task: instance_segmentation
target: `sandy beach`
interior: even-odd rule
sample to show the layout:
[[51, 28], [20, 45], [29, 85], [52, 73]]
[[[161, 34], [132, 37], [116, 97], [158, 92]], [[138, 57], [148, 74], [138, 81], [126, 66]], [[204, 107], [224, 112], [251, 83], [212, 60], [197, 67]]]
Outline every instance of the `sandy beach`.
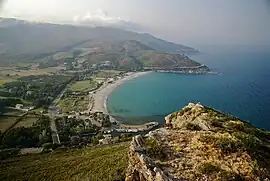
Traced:
[[108, 114], [107, 105], [107, 101], [108, 97], [113, 91], [115, 89], [123, 84], [124, 82], [147, 74], [151, 72], [131, 72], [129, 73], [124, 77], [111, 83], [106, 83], [97, 90], [96, 93], [93, 94], [93, 105], [90, 107], [92, 107], [90, 111], [93, 112], [103, 112], [106, 114]]

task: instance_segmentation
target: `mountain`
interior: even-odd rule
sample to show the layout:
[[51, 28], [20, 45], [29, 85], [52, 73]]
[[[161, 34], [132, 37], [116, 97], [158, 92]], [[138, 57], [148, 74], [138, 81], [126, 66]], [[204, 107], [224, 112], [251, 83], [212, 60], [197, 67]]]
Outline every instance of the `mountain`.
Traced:
[[[41, 68], [69, 65], [79, 65], [80, 68], [90, 68], [94, 65], [104, 68], [110, 68], [124, 70], [143, 70], [146, 66], [148, 70], [164, 68], [187, 67], [195, 67], [201, 65], [183, 54], [196, 53], [197, 51], [192, 48], [159, 39], [149, 34], [142, 34], [121, 29], [106, 27], [89, 27], [66, 25], [32, 22], [21, 20], [0, 18], [0, 53], [1, 57], [0, 61], [1, 65], [7, 65], [11, 63], [22, 62], [32, 62], [39, 63]], [[208, 71], [208, 68], [203, 67], [203, 72]]]
[[162, 128], [152, 131], [144, 138], [140, 136], [134, 137], [130, 145], [129, 158], [129, 165], [126, 177], [126, 181], [138, 181], [142, 180], [149, 181], [196, 180], [243, 180], [247, 181], [260, 180], [269, 180], [270, 176], [270, 132], [265, 130], [259, 129], [253, 126], [249, 123], [232, 116], [201, 105], [191, 103], [179, 111], [171, 114], [166, 117], [166, 128]]
[[128, 40], [124, 41], [92, 41], [86, 42], [76, 47], [76, 50], [80, 50], [84, 52], [78, 55], [80, 60], [84, 60], [84, 66], [90, 66], [94, 64], [103, 64], [109, 61], [112, 68], [117, 69], [122, 69], [126, 70], [129, 69], [133, 69], [140, 70], [147, 67], [150, 68], [157, 68], [188, 67], [200, 66], [199, 63], [192, 60], [187, 57], [180, 54], [174, 54], [158, 51], [138, 41], [134, 40]]
[[94, 40], [119, 41], [131, 40], [135, 40], [140, 42], [154, 49], [161, 51], [184, 54], [185, 53], [196, 53], [197, 51], [192, 48], [170, 42], [157, 38], [149, 34], [142, 34], [121, 29], [105, 27], [89, 27], [66, 25], [33, 22], [29, 22], [21, 20], [13, 19], [0, 18], [0, 52], [8, 55], [31, 54], [46, 54], [68, 48], [87, 41]]

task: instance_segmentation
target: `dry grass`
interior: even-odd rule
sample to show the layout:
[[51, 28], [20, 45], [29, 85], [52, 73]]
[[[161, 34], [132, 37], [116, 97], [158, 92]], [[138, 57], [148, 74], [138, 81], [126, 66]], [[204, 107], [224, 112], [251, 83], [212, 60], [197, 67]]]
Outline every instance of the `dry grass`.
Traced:
[[10, 128], [17, 120], [17, 117], [0, 117], [0, 131], [3, 132]]
[[16, 70], [15, 68], [13, 69], [7, 69], [1, 70], [1, 75], [4, 76], [9, 74], [10, 76], [14, 76], [21, 77], [33, 75], [49, 75], [53, 73], [56, 73], [58, 70], [54, 68], [38, 69], [22, 70]]
[[125, 176], [125, 172], [128, 164], [127, 154], [128, 148], [128, 143], [122, 143], [122, 144], [111, 146], [105, 146], [93, 148], [75, 149], [57, 152], [57, 151], [51, 153], [28, 155], [0, 161], [0, 180], [7, 180], [11, 181], [14, 180], [18, 181], [33, 180], [45, 181], [46, 180], [63, 180], [67, 181], [72, 180], [102, 181], [119, 180], [124, 180]]
[[80, 92], [88, 92], [96, 88], [97, 86], [97, 82], [96, 82], [92, 80], [84, 80], [82, 81], [78, 81], [71, 85], [69, 88], [71, 91]]
[[89, 97], [87, 96], [79, 96], [75, 97], [72, 97], [66, 98], [62, 100], [60, 100], [58, 105], [59, 105], [62, 110], [62, 112], [68, 112], [72, 111], [81, 112], [86, 110], [89, 103]]
[[36, 117], [30, 116], [26, 116], [24, 117], [23, 117], [21, 121], [17, 123], [14, 127], [16, 128], [17, 127], [31, 127], [33, 124], [34, 123], [39, 119]]
[[101, 70], [103, 71], [99, 71], [95, 76], [99, 78], [111, 78], [116, 76], [123, 71], [111, 70]]

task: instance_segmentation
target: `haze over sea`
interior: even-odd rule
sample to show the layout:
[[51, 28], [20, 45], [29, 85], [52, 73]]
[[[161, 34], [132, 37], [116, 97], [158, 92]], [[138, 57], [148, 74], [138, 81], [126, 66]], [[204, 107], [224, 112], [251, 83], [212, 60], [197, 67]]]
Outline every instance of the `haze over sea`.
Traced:
[[125, 123], [136, 124], [144, 122], [148, 122], [154, 119], [162, 120], [165, 115], [178, 110], [190, 102], [199, 102], [203, 104], [234, 115], [244, 120], [246, 120], [261, 128], [270, 129], [270, 47], [216, 47], [214, 48], [204, 48], [207, 53], [203, 53], [190, 57], [193, 59], [209, 66], [211, 70], [222, 73], [219, 75], [190, 75], [157, 73], [151, 73], [135, 79], [128, 81], [118, 88], [109, 96], [108, 103], [108, 107], [109, 111], [112, 115], [116, 116]]

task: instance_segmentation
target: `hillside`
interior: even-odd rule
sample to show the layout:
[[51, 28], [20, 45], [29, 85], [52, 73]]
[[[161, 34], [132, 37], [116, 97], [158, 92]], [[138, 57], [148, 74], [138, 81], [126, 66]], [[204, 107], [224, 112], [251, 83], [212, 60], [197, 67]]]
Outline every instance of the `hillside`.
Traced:
[[172, 113], [165, 118], [166, 122], [166, 128], [160, 128], [149, 133], [147, 138], [143, 138], [139, 136], [135, 137], [131, 143], [129, 154], [129, 166], [126, 181], [136, 181], [143, 180], [152, 181], [157, 180], [161, 181], [180, 180], [244, 180], [248, 181], [261, 180], [270, 180], [270, 132], [253, 127], [251, 124], [234, 117], [203, 106], [199, 104], [190, 104], [178, 112]]
[[69, 49], [90, 40], [122, 41], [129, 40], [135, 40], [140, 42], [157, 50], [169, 52], [180, 53], [193, 53], [197, 51], [192, 48], [166, 41], [155, 37], [149, 34], [142, 34], [138, 33], [115, 28], [101, 27], [92, 28], [88, 27], [79, 26], [65, 25], [42, 23], [32, 23], [25, 21], [13, 19], [9, 19], [1, 18], [0, 25], [0, 52], [5, 53], [9, 55], [16, 54], [16, 55], [21, 54], [25, 55], [28, 54], [45, 54]]
[[63, 180], [67, 181], [72, 180], [83, 180], [87, 181], [91, 180], [95, 181], [124, 180], [125, 176], [125, 172], [127, 165], [127, 152], [128, 150], [127, 143], [120, 143], [122, 144], [111, 146], [101, 146], [93, 148], [73, 149], [60, 150], [49, 153], [26, 155], [4, 160], [0, 160], [0, 180], [16, 181], [35, 180], [43, 181], [48, 180]]
[[[0, 18], [0, 65], [7, 66], [11, 64], [24, 63], [39, 63], [38, 68], [59, 67], [64, 67], [80, 69], [89, 69], [97, 66], [102, 69], [136, 70], [142, 70], [146, 67], [151, 69], [183, 67], [193, 67], [200, 66], [199, 63], [191, 60], [183, 54], [196, 53], [197, 51], [192, 48], [159, 39], [149, 34], [142, 34], [114, 28], [102, 27], [93, 28], [89, 27], [41, 23], [33, 23], [21, 20]], [[210, 71], [206, 67], [205, 72]]]
[[114, 180], [139, 181], [162, 181], [183, 180], [187, 181], [200, 180], [222, 180], [266, 181], [270, 179], [270, 132], [265, 130], [259, 129], [244, 121], [232, 116], [201, 105], [192, 103], [179, 111], [171, 114], [166, 117], [166, 127], [157, 129], [150, 132], [144, 137], [139, 135], [132, 138], [129, 149], [127, 142], [116, 144], [82, 148], [81, 149], [60, 147], [50, 153], [32, 154], [19, 156], [0, 160], [1, 171], [0, 172], [0, 180], [78, 180], [109, 181]]

